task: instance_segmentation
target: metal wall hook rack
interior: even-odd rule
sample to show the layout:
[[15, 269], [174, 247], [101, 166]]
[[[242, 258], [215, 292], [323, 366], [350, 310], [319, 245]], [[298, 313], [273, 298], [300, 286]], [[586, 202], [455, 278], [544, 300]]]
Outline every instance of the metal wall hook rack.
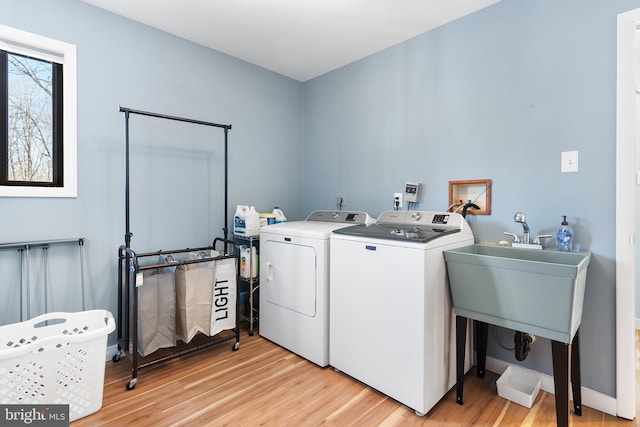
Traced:
[[[82, 311], [86, 310], [86, 304], [84, 272], [84, 246], [85, 238], [69, 238], [65, 239], [42, 240], [6, 243], [0, 243], [0, 250], [17, 250], [20, 254], [20, 270], [21, 274], [20, 283], [20, 321], [24, 321], [31, 318], [31, 250], [35, 248], [41, 248], [43, 251], [43, 266], [44, 272], [43, 276], [44, 306], [45, 313], [48, 313], [48, 249], [52, 245], [77, 243], [79, 245], [80, 267], [80, 276], [82, 303]], [[26, 302], [22, 299], [25, 294]]]

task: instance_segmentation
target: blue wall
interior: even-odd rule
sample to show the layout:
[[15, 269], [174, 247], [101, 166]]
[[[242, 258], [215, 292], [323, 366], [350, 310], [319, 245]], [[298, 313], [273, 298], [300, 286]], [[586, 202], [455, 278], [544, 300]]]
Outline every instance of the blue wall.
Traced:
[[[565, 214], [576, 232], [576, 245], [594, 252], [588, 276], [581, 336], [584, 386], [615, 396], [615, 184], [616, 14], [638, 7], [638, 0], [617, 1], [597, 0], [530, 1], [504, 0], [498, 4], [305, 83], [304, 91], [303, 206], [305, 211], [333, 205], [337, 192], [345, 195], [346, 208], [364, 210], [375, 216], [392, 208], [392, 193], [404, 190], [404, 181], [422, 181], [424, 197], [419, 209], [444, 210], [448, 205], [448, 180], [492, 179], [492, 215], [472, 217], [471, 224], [478, 242], [504, 240], [503, 231], [522, 233], [521, 227], [512, 220], [515, 211], [525, 211], [532, 234], [554, 233]], [[550, 342], [538, 339], [524, 365], [551, 374]], [[560, 173], [561, 151], [579, 150], [579, 173]], [[503, 349], [490, 339], [489, 355], [517, 364], [512, 352]], [[504, 346], [513, 347], [513, 334], [501, 329], [495, 333]]]
[[[592, 252], [582, 326], [583, 386], [615, 396], [615, 128], [616, 14], [640, 6], [639, 0], [539, 0], [535, 1], [504, 0], [496, 5], [303, 84], [74, 0], [0, 0], [0, 23], [74, 44], [78, 47], [78, 120], [79, 194], [77, 199], [38, 199], [0, 198], [0, 242], [77, 237], [86, 237], [89, 308], [106, 308], [116, 313], [116, 249], [124, 240], [123, 116], [117, 105], [234, 125], [230, 133], [230, 212], [236, 204], [255, 204], [260, 211], [279, 204], [290, 219], [300, 219], [311, 210], [333, 208], [337, 193], [345, 195], [345, 208], [364, 210], [375, 216], [391, 207], [391, 198], [409, 179], [424, 183], [420, 210], [444, 210], [448, 203], [448, 180], [492, 178], [492, 215], [472, 217], [471, 222], [477, 241], [503, 240], [502, 231], [522, 232], [512, 219], [516, 210], [526, 212], [533, 234], [552, 233], [566, 214], [577, 234], [577, 245]], [[222, 228], [221, 132], [132, 118], [132, 246], [138, 251], [208, 244]], [[1, 322], [15, 321], [17, 303], [15, 254], [0, 254], [0, 264], [5, 272], [0, 284], [8, 309]], [[539, 339], [524, 365], [551, 374], [550, 344]], [[77, 284], [72, 279], [56, 292], [56, 310], [77, 310]], [[580, 172], [560, 174], [560, 152], [580, 150]], [[489, 355], [514, 363], [513, 355], [490, 340]], [[512, 337], [505, 329], [496, 331], [498, 339], [510, 346]]]
[[[237, 204], [253, 204], [261, 211], [270, 211], [276, 203], [288, 214], [301, 217], [302, 84], [291, 79], [107, 12], [76, 0], [0, 0], [0, 24], [77, 45], [78, 75], [78, 198], [69, 199], [0, 198], [0, 243], [85, 236], [87, 299], [87, 308], [106, 308], [117, 314], [117, 249], [124, 241], [124, 115], [117, 110], [119, 106], [232, 125], [229, 135], [229, 215], [230, 220]], [[223, 158], [224, 134], [222, 130], [131, 115], [131, 215], [132, 247], [138, 251], [206, 246], [223, 233]], [[51, 310], [79, 310], [79, 265], [68, 265], [68, 260], [79, 262], [73, 246], [52, 250], [56, 258], [67, 259], [62, 266], [50, 259]], [[3, 269], [0, 285], [5, 302], [0, 311], [0, 324], [19, 321], [19, 275], [17, 251], [0, 251], [0, 265]], [[32, 315], [42, 313], [42, 258], [35, 250], [32, 265]]]

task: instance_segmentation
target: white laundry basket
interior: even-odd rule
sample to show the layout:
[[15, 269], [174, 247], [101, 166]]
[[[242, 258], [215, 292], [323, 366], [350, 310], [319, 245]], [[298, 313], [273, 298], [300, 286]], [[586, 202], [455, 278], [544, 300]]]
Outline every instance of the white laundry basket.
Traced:
[[76, 313], [59, 312], [42, 315], [27, 321], [0, 327], [0, 404], [68, 404], [70, 422], [98, 411], [102, 405], [107, 336], [115, 329], [115, 322], [112, 314], [106, 310], [92, 310]]

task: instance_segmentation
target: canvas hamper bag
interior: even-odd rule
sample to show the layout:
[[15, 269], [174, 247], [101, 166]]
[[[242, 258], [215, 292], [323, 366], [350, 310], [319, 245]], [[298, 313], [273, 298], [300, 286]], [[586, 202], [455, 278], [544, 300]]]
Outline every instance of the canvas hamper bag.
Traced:
[[143, 284], [137, 288], [139, 305], [138, 318], [138, 351], [140, 355], [145, 356], [154, 352], [159, 349], [176, 346], [176, 309], [175, 266], [161, 269], [156, 269], [143, 271]]
[[236, 326], [235, 321], [237, 299], [236, 290], [237, 268], [236, 264], [237, 258], [226, 258], [215, 261], [215, 279], [212, 297], [212, 307], [210, 323], [210, 335], [214, 335], [224, 330], [232, 329]]
[[175, 275], [176, 303], [176, 334], [177, 338], [187, 343], [199, 332], [210, 335], [215, 262], [209, 261], [207, 262], [180, 265], [176, 268]]

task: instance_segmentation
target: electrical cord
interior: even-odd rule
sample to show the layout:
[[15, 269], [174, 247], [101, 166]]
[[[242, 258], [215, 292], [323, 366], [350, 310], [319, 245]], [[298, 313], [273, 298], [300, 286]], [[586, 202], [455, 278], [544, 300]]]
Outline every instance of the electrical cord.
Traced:
[[494, 325], [492, 325], [493, 328], [492, 333], [494, 340], [499, 346], [506, 350], [511, 351], [515, 350], [515, 344], [514, 346], [509, 348], [501, 343], [496, 335], [496, 328], [498, 328]]

